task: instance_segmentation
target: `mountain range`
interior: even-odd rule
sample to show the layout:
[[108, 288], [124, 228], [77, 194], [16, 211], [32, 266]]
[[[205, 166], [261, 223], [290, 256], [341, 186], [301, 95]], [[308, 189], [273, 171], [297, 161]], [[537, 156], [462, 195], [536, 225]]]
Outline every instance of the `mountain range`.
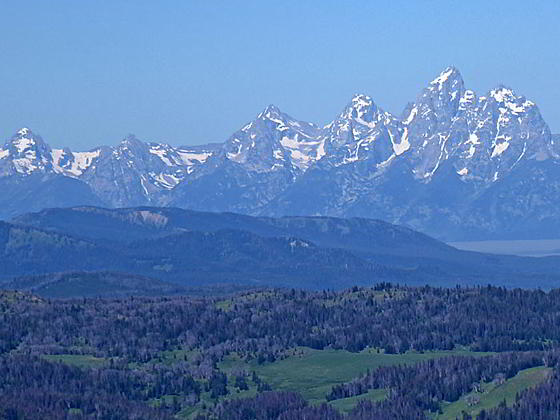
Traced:
[[399, 117], [384, 111], [368, 95], [356, 94], [335, 119], [324, 127], [297, 120], [271, 105], [222, 143], [194, 146], [175, 147], [162, 143], [141, 141], [131, 135], [114, 147], [98, 147], [86, 152], [51, 148], [40, 136], [24, 127], [0, 148], [0, 186], [4, 192], [0, 200], [0, 218], [6, 219], [46, 208], [90, 205], [107, 207], [166, 206], [204, 211], [241, 213], [256, 216], [318, 216], [374, 218], [407, 226], [443, 240], [526, 239], [558, 238], [560, 231], [560, 213], [556, 210], [560, 197], [560, 135], [553, 135], [535, 103], [501, 85], [480, 96], [466, 88], [458, 69], [450, 67], [429, 83]]

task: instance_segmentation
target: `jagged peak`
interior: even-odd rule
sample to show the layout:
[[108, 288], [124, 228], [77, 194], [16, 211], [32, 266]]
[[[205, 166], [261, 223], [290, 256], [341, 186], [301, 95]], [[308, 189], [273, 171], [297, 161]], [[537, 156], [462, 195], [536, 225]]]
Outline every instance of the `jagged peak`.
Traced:
[[23, 137], [26, 136], [33, 136], [33, 134], [32, 130], [26, 127], [23, 127], [19, 130], [18, 130], [15, 136]]
[[130, 133], [119, 143], [119, 146], [138, 145], [144, 145], [144, 142], [143, 142], [137, 138], [134, 134]]
[[[460, 101], [465, 91], [464, 83], [461, 75], [457, 68], [450, 66], [441, 72], [418, 96], [414, 106], [411, 110], [415, 115], [422, 109], [436, 110], [445, 111], [445, 113], [456, 111], [460, 105]], [[410, 121], [410, 113], [406, 118]], [[413, 108], [419, 108], [415, 112]]]
[[27, 127], [24, 127], [20, 129], [12, 136], [12, 140], [22, 139], [26, 138], [31, 139], [35, 139], [39, 141], [37, 142], [42, 142], [42, 138], [38, 135], [34, 133], [31, 129]]
[[263, 111], [263, 113], [281, 113], [280, 109], [275, 105], [273, 104], [269, 104]]
[[513, 89], [500, 83], [497, 87], [489, 91], [488, 96], [492, 97], [498, 102], [504, 102], [514, 100], [518, 97], [513, 90]]
[[462, 76], [460, 72], [457, 68], [453, 66], [449, 66], [439, 74], [439, 76], [430, 82], [431, 87], [432, 86], [438, 87], [438, 89], [442, 89], [443, 86], [450, 83], [453, 84], [453, 82], [458, 81], [463, 84]]
[[269, 120], [273, 119], [274, 120], [281, 119], [283, 118], [283, 114], [281, 110], [276, 106], [272, 104], [269, 104], [257, 117], [257, 119], [265, 120]]
[[513, 89], [500, 83], [497, 87], [489, 91], [488, 97], [493, 99], [501, 108], [512, 111], [514, 113], [518, 114], [526, 111], [531, 108], [536, 107], [535, 103], [525, 98], [524, 96], [516, 94]]
[[350, 101], [341, 114], [339, 118], [346, 119], [350, 119], [368, 123], [372, 122], [375, 118], [375, 115], [383, 112], [375, 103], [371, 97], [364, 94], [358, 93], [353, 95]]
[[355, 93], [357, 94], [354, 94], [351, 100], [351, 103], [354, 104], [365, 106], [370, 106], [374, 103], [371, 97], [365, 94], [359, 93]]
[[32, 130], [26, 127], [23, 127], [15, 133], [12, 137], [6, 144], [7, 148], [8, 147], [16, 148], [19, 153], [23, 153], [27, 150], [37, 149], [48, 149], [48, 146], [43, 140], [40, 136], [32, 132]]

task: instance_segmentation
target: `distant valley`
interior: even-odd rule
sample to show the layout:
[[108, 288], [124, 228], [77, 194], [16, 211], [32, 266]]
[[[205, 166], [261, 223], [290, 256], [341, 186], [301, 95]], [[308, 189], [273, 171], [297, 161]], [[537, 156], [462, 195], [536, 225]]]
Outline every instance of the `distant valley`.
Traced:
[[496, 254], [502, 254], [539, 257], [560, 255], [560, 240], [521, 240], [499, 241], [480, 241], [452, 242], [448, 244], [459, 249], [473, 251]]

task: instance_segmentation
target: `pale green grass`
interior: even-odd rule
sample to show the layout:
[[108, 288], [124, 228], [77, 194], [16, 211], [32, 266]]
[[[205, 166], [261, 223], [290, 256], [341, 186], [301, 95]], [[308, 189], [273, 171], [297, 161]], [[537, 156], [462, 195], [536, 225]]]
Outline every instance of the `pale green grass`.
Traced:
[[452, 355], [473, 355], [480, 356], [485, 355], [489, 353], [475, 353], [464, 350], [429, 352], [421, 353], [411, 352], [403, 354], [389, 354], [379, 353], [375, 350], [366, 350], [356, 353], [340, 350], [315, 350], [307, 348], [298, 348], [295, 356], [290, 356], [283, 360], [259, 365], [255, 362], [245, 363], [231, 356], [219, 365], [226, 372], [236, 368], [243, 368], [249, 371], [254, 371], [275, 390], [283, 390], [300, 392], [302, 396], [312, 403], [326, 402], [325, 397], [330, 391], [332, 386], [348, 381], [378, 367], [402, 364], [411, 364], [426, 360]]
[[[505, 400], [507, 405], [510, 406], [514, 403], [516, 394], [526, 389], [537, 385], [544, 381], [551, 372], [551, 368], [540, 367], [536, 367], [521, 371], [515, 376], [509, 379], [501, 385], [496, 385], [492, 383], [483, 384], [483, 393], [477, 393], [472, 392], [466, 395], [459, 400], [452, 403], [446, 403], [442, 408], [444, 413], [433, 417], [438, 420], [453, 420], [457, 418], [462, 418], [462, 410], [474, 417], [482, 410], [487, 410], [498, 406], [501, 401]], [[476, 395], [481, 399], [478, 404], [469, 407], [466, 401], [467, 396]]]
[[331, 401], [329, 404], [343, 413], [349, 413], [357, 404], [360, 400], [381, 401], [387, 397], [387, 391], [384, 389], [372, 389], [368, 393], [357, 396], [341, 399]]
[[107, 360], [103, 358], [99, 358], [94, 356], [87, 355], [60, 354], [62, 355], [46, 355], [40, 356], [48, 361], [53, 362], [59, 362], [67, 364], [72, 366], [76, 366], [82, 368], [96, 368], [104, 366], [107, 362]]

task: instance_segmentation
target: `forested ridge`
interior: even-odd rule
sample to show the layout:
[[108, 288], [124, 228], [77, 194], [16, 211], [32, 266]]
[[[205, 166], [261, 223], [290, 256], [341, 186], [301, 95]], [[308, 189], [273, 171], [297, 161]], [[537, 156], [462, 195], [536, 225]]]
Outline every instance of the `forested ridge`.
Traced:
[[[102, 290], [78, 290], [67, 282], [51, 283], [48, 291], [36, 284], [40, 277], [68, 273], [115, 272], [168, 282], [185, 287], [203, 287], [226, 284], [252, 287], [291, 287], [317, 290], [328, 289], [344, 289], [355, 285], [368, 286], [384, 281], [415, 286], [426, 284], [449, 287], [458, 284], [469, 286], [484, 284], [490, 279], [493, 285], [528, 288], [541, 287], [548, 290], [560, 286], [560, 257], [534, 258], [505, 255], [493, 255], [459, 250], [423, 234], [404, 227], [376, 220], [360, 218], [345, 219], [330, 217], [255, 217], [231, 213], [211, 213], [173, 208], [141, 207], [122, 209], [107, 209], [92, 207], [76, 207], [63, 209], [51, 209], [21, 216], [9, 222], [0, 222], [0, 287], [29, 291], [48, 297], [79, 297], [92, 295], [117, 297], [127, 295], [128, 281], [121, 287], [113, 281]], [[149, 289], [145, 295], [154, 295]]]
[[[222, 297], [145, 297], [141, 298], [50, 300], [19, 292], [0, 291], [0, 414], [5, 419], [57, 418], [148, 419], [168, 418], [281, 419], [430, 418], [440, 412], [446, 403], [460, 400], [480, 384], [508, 380], [528, 368], [547, 368], [544, 382], [520, 392], [514, 404], [502, 404], [476, 414], [480, 418], [551, 418], [560, 412], [559, 378], [560, 342], [560, 291], [512, 290], [490, 286], [471, 288], [414, 288], [382, 283], [370, 288], [315, 292], [289, 289], [268, 289]], [[372, 359], [395, 356], [394, 363], [356, 370], [359, 374], [345, 381], [333, 380], [333, 385], [322, 393], [322, 402], [305, 399], [298, 391], [271, 386], [262, 375], [262, 368], [295, 359], [306, 349], [316, 352], [331, 351], [341, 355], [368, 354]], [[386, 392], [384, 399], [359, 399], [351, 410], [339, 411], [333, 403], [339, 400], [367, 395], [372, 389]], [[410, 356], [423, 354], [428, 358], [412, 363]]]

